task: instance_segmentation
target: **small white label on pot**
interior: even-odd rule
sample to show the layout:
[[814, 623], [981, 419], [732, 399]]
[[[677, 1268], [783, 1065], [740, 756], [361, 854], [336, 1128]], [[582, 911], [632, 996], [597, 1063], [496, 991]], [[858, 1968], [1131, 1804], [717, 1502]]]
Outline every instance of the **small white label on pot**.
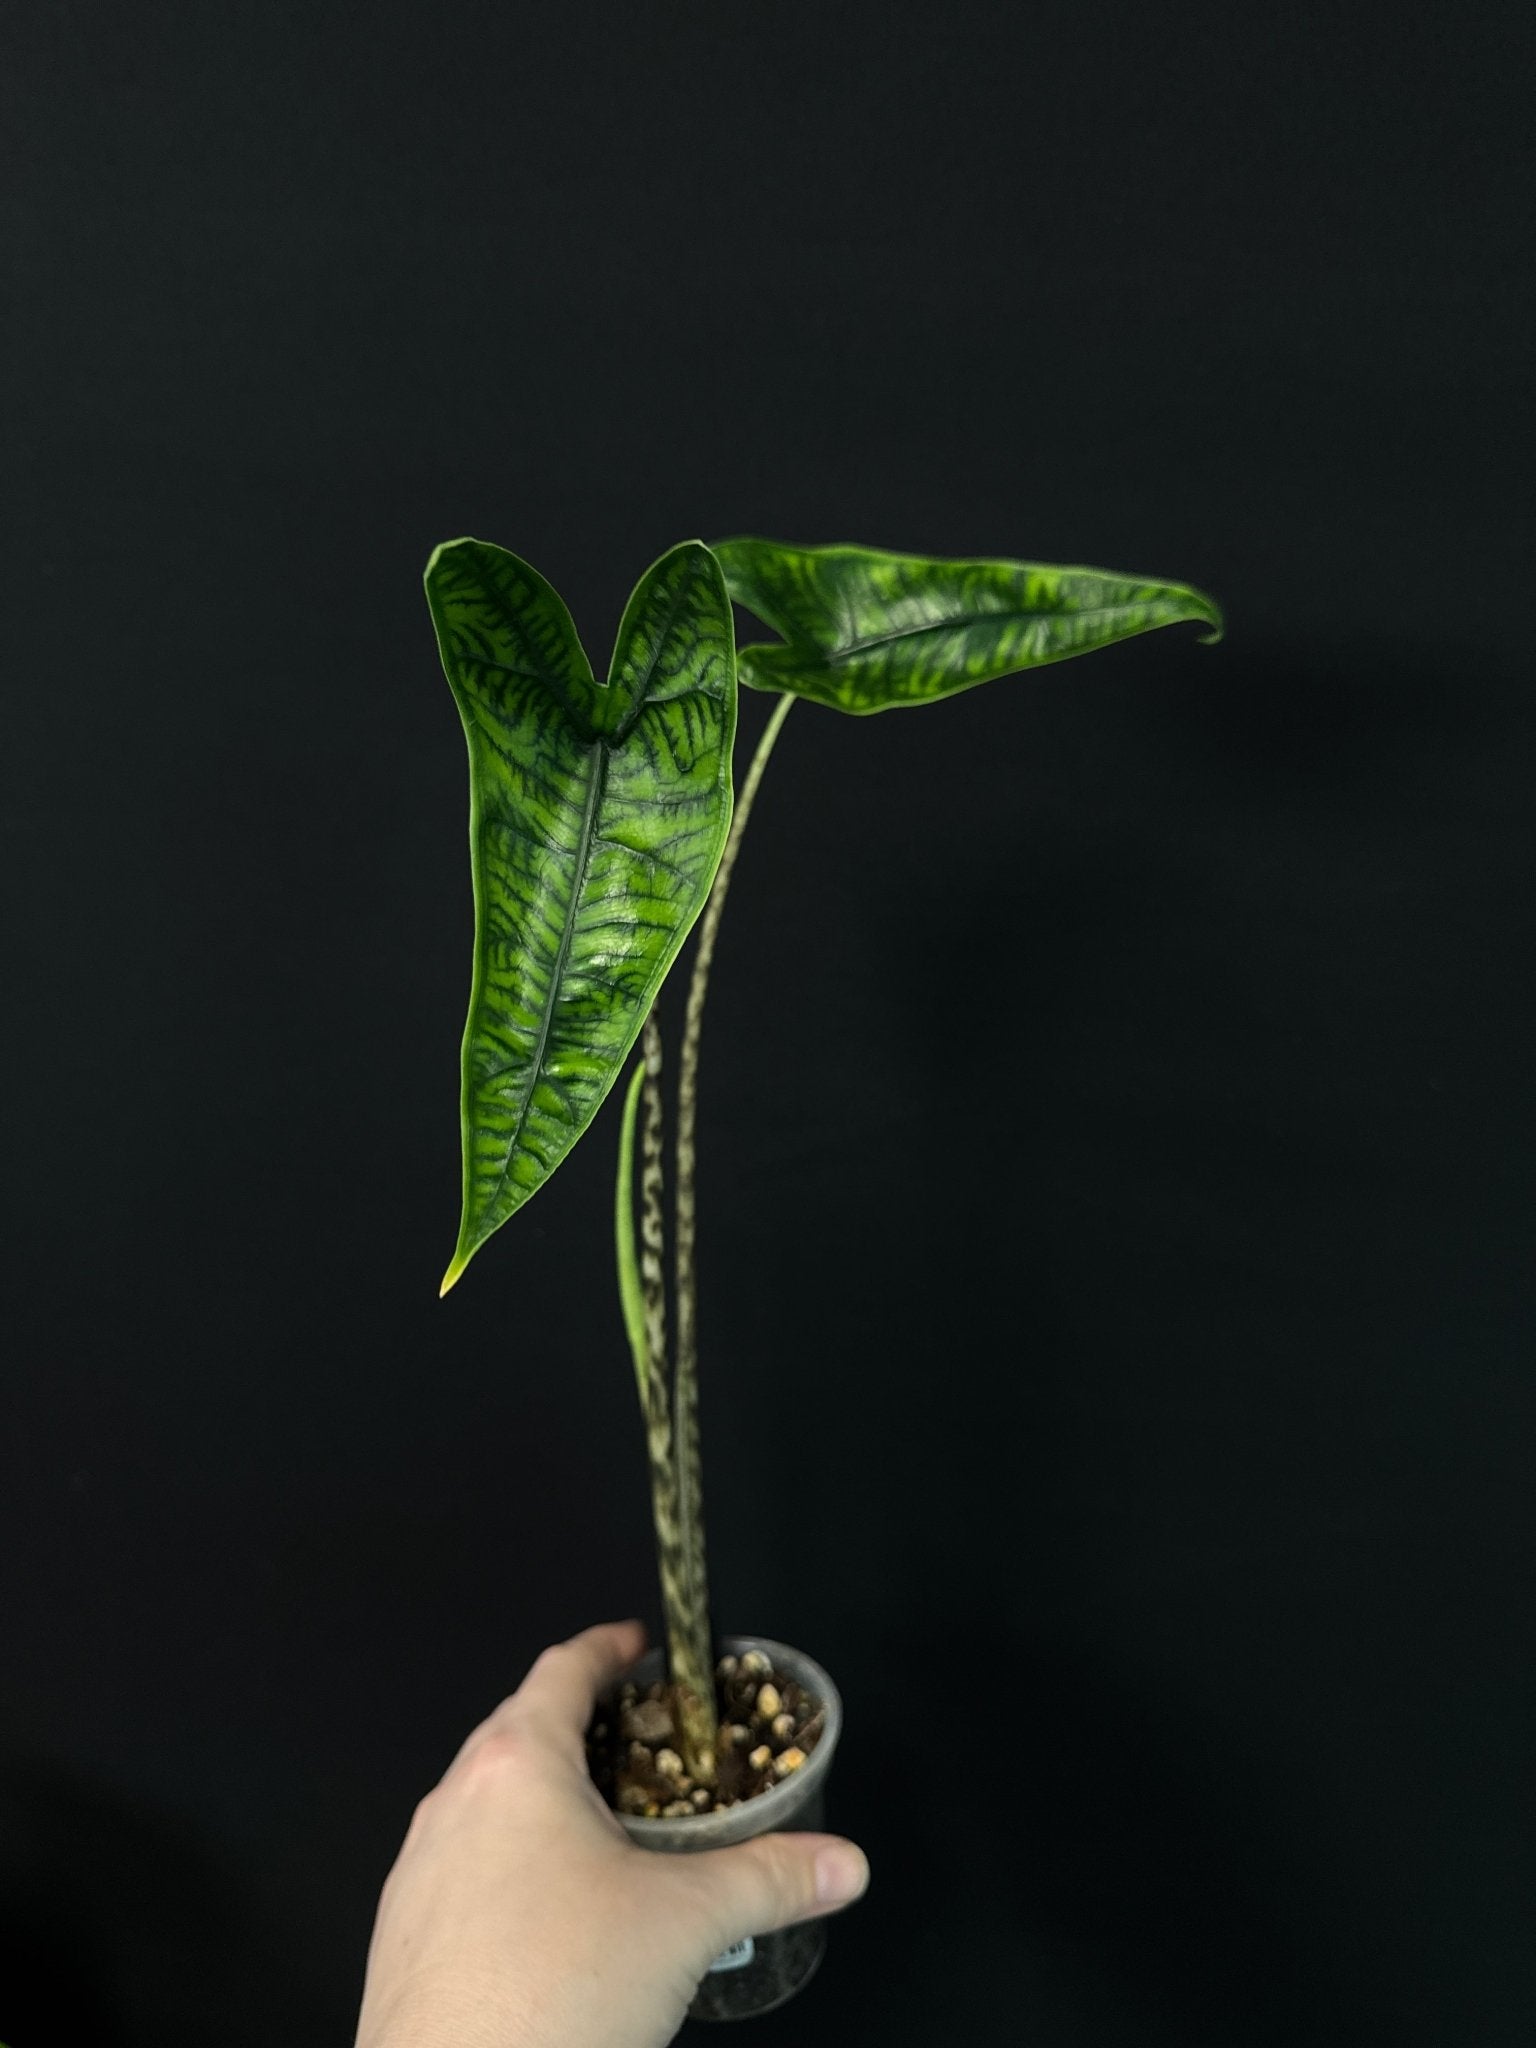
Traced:
[[752, 1961], [755, 1951], [753, 1937], [747, 1936], [724, 1951], [710, 1964], [706, 1974], [744, 1967]]

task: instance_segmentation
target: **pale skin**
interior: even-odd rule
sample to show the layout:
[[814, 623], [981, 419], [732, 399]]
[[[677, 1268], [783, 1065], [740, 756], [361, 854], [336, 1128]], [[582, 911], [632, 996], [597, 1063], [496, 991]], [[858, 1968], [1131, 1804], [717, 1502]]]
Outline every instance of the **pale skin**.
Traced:
[[[645, 1650], [643, 1623], [599, 1623], [542, 1652], [517, 1690], [469, 1735], [440, 1783], [420, 1802], [382, 1892], [369, 1951], [356, 2048], [662, 2048], [674, 2039], [707, 1964], [733, 1942], [838, 1910], [863, 1893], [868, 1863], [851, 1841], [824, 1833], [778, 1833], [710, 1852], [665, 1855], [634, 1844], [589, 1778], [583, 1741], [599, 1692], [623, 1674]], [[824, 1859], [841, 1884], [819, 1894], [817, 1873]]]

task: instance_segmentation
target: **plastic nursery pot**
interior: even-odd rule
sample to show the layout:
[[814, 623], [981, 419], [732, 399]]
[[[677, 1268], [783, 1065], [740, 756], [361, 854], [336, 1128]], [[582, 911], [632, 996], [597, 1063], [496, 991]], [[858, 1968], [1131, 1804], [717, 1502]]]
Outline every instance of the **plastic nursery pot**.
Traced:
[[[822, 1730], [804, 1764], [785, 1779], [723, 1811], [682, 1818], [657, 1818], [615, 1813], [629, 1835], [639, 1846], [666, 1853], [687, 1853], [724, 1847], [776, 1831], [824, 1832], [824, 1796], [842, 1723], [842, 1698], [823, 1667], [804, 1653], [769, 1638], [731, 1635], [717, 1639], [716, 1654], [737, 1656], [756, 1649], [769, 1657], [777, 1675], [804, 1688], [826, 1712]], [[744, 2019], [771, 2011], [793, 1997], [811, 1978], [825, 1953], [827, 1919], [817, 1918], [766, 1934], [750, 1935], [712, 1961], [689, 2008], [689, 2017], [704, 2020]], [[600, 1697], [602, 1709], [612, 1714], [620, 1685], [627, 1682], [644, 1687], [667, 1676], [663, 1646], [654, 1646]]]

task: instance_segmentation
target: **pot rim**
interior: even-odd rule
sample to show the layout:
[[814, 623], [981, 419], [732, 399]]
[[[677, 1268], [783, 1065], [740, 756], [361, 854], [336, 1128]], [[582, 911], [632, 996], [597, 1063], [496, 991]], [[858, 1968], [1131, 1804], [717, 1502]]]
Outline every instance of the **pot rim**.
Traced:
[[[726, 1810], [685, 1817], [636, 1816], [607, 1808], [639, 1845], [660, 1849], [706, 1849], [725, 1846], [802, 1824], [801, 1817], [823, 1792], [842, 1725], [842, 1700], [835, 1683], [820, 1662], [793, 1646], [765, 1636], [724, 1634], [716, 1638], [718, 1653], [738, 1656], [753, 1648], [768, 1654], [779, 1673], [808, 1688], [826, 1710], [826, 1720], [815, 1746], [801, 1769], [750, 1799]], [[616, 1702], [619, 1687], [645, 1666], [656, 1666], [654, 1676], [666, 1675], [666, 1644], [654, 1644], [599, 1695], [600, 1704], [610, 1709]]]

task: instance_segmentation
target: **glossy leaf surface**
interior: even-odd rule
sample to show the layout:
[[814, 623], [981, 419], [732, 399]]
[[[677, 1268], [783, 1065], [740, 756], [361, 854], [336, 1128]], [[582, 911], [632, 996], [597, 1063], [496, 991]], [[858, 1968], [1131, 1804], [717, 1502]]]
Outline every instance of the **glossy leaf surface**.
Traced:
[[459, 1238], [441, 1290], [447, 1292], [481, 1244], [545, 1182], [588, 1126], [620, 1073], [664, 978], [705, 902], [730, 830], [736, 702], [732, 618], [720, 570], [709, 550], [694, 540], [670, 550], [641, 578], [622, 617], [607, 685], [597, 684], [562, 599], [524, 560], [490, 543], [462, 538], [435, 549], [424, 580], [442, 662], [463, 721], [469, 753], [471, 864], [475, 911], [472, 988], [462, 1051], [463, 1208]]
[[1082, 654], [1157, 627], [1193, 619], [1212, 626], [1206, 642], [1221, 638], [1222, 620], [1214, 601], [1194, 588], [1093, 569], [1004, 560], [940, 560], [853, 546], [796, 547], [753, 537], [712, 543], [732, 598], [783, 637], [780, 643], [749, 643], [738, 650], [739, 681], [755, 689], [799, 695], [855, 715], [929, 702], [1011, 673]]

